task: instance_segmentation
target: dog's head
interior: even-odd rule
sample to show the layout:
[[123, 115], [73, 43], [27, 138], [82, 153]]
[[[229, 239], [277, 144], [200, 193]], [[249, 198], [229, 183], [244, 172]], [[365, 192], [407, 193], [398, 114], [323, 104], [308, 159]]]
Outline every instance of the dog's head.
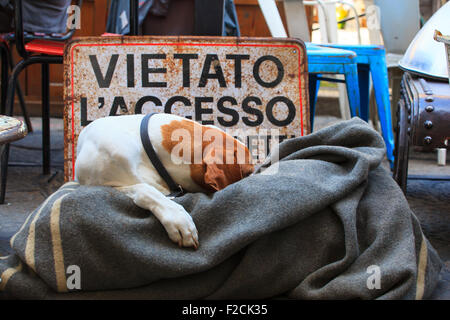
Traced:
[[246, 146], [241, 143], [237, 140], [229, 136], [224, 133], [224, 139], [230, 140], [227, 147], [225, 142], [221, 149], [219, 145], [215, 146], [214, 142], [208, 145], [204, 150], [204, 154], [202, 166], [203, 176], [203, 185], [206, 186], [209, 191], [217, 191], [222, 189], [229, 185], [234, 183], [250, 175], [254, 170], [254, 166], [250, 161], [250, 153]]
[[184, 162], [190, 164], [191, 176], [192, 180], [206, 191], [213, 192], [220, 190], [250, 175], [254, 170], [254, 166], [251, 162], [251, 156], [247, 147], [239, 141], [218, 128], [213, 126], [203, 126], [193, 121], [192, 120], [173, 120], [168, 124], [162, 126], [163, 146], [168, 152], [182, 158]]

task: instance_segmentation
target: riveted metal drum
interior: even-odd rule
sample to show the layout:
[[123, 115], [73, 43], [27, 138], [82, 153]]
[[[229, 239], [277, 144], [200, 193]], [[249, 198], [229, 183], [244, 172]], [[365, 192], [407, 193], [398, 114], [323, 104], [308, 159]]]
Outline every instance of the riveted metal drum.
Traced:
[[448, 148], [448, 141], [450, 138], [450, 85], [446, 82], [433, 80], [428, 78], [422, 78], [407, 72], [403, 76], [401, 87], [401, 97], [398, 107], [398, 119], [396, 135], [394, 170], [394, 179], [397, 181], [404, 191], [406, 191], [406, 185], [408, 161], [408, 151], [410, 146], [420, 146], [426, 151], [432, 151], [437, 148]]

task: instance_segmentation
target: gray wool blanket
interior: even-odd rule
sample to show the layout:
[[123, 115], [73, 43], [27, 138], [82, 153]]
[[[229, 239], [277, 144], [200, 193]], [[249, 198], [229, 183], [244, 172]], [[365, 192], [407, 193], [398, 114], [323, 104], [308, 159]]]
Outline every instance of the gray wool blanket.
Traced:
[[0, 294], [4, 298], [47, 299], [231, 299], [284, 297], [296, 299], [420, 299], [429, 296], [437, 282], [442, 263], [422, 232], [419, 223], [389, 172], [380, 165], [386, 151], [382, 138], [363, 121], [355, 118], [302, 137], [288, 140], [279, 145], [279, 162], [269, 161], [256, 173], [212, 195], [188, 194], [176, 199], [191, 214], [199, 232], [199, 250], [181, 248], [171, 242], [162, 226], [151, 213], [135, 206], [129, 198], [112, 188], [80, 186], [72, 181], [64, 185], [31, 214], [11, 241], [14, 254], [0, 258]]

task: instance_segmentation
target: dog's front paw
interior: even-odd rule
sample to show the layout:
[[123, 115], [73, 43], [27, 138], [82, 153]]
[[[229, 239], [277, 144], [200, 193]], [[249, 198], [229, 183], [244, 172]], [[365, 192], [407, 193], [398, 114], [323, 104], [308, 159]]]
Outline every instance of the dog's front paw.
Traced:
[[175, 204], [166, 210], [168, 211], [164, 214], [164, 217], [161, 221], [168, 234], [170, 239], [176, 243], [181, 247], [193, 247], [197, 249], [199, 245], [198, 238], [198, 233], [195, 225], [191, 217], [185, 210], [182, 206]]

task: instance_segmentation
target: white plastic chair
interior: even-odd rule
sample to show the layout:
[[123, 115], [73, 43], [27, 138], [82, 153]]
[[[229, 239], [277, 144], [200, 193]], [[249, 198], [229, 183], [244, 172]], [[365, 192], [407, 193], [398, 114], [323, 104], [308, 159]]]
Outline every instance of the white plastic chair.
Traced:
[[[377, 10], [373, 10], [373, 14], [378, 14], [379, 28], [385, 48], [387, 53], [386, 58], [387, 65], [392, 83], [392, 109], [395, 109], [399, 96], [401, 78], [403, 73], [398, 67], [398, 63], [407, 49], [414, 37], [420, 29], [420, 11], [419, 0], [365, 0], [366, 6], [374, 5]], [[399, 12], [401, 12], [401, 16], [406, 18], [399, 18]]]

